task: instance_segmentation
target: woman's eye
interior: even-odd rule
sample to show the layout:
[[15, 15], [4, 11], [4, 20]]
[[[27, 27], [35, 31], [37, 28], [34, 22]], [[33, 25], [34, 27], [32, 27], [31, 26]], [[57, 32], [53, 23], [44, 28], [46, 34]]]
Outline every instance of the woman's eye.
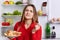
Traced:
[[30, 12], [33, 12], [31, 9]]

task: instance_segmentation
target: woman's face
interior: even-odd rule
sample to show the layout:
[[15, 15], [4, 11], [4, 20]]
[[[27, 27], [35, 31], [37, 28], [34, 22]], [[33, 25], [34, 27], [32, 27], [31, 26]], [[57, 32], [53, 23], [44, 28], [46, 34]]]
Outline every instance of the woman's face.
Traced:
[[25, 10], [25, 11], [24, 15], [26, 19], [32, 19], [34, 14], [33, 9], [33, 7], [32, 6], [28, 6]]

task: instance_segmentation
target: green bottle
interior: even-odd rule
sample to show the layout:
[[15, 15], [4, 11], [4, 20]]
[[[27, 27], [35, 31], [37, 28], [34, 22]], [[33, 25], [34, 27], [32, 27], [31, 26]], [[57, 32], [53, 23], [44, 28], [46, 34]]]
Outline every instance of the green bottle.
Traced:
[[48, 22], [46, 25], [46, 31], [45, 29], [46, 34], [46, 38], [50, 38], [50, 24]]

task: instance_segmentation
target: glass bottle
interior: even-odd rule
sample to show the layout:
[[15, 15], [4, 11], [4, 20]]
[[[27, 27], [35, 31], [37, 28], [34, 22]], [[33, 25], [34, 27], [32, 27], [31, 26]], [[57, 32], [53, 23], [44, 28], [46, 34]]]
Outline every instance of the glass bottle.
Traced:
[[52, 27], [51, 38], [56, 38], [55, 26]]
[[45, 29], [46, 34], [46, 38], [50, 38], [50, 24], [48, 22], [46, 25], [46, 31]]

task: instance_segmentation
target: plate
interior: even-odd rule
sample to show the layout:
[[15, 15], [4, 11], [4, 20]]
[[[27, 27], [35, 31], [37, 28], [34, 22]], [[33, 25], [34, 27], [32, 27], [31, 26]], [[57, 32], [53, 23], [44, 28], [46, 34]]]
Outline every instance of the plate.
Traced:
[[22, 35], [16, 36], [6, 36], [5, 34], [5, 37], [12, 38], [18, 37]]
[[9, 33], [4, 33], [4, 36], [7, 37], [12, 38], [16, 37], [21, 36], [21, 32], [16, 33], [18, 34], [13, 33], [15, 34]]

